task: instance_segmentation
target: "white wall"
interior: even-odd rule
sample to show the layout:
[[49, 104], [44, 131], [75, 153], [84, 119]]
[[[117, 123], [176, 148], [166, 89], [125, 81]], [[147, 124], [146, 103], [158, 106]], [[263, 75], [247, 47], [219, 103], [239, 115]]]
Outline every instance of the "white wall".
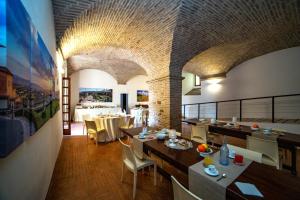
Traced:
[[[194, 103], [211, 101], [226, 100], [240, 98], [247, 98], [265, 96], [282, 95], [287, 94], [300, 93], [300, 77], [299, 79], [300, 71], [300, 47], [296, 47], [274, 52], [258, 57], [249, 60], [237, 66], [227, 73], [227, 77], [221, 82], [219, 90], [214, 91], [209, 89], [209, 85], [204, 83], [202, 86], [202, 96], [183, 96], [182, 98], [183, 104], [188, 103]], [[183, 82], [185, 90], [190, 90], [193, 85], [192, 81], [193, 76], [189, 73], [183, 73], [183, 77], [187, 77]]]
[[[62, 139], [61, 110], [56, 115], [45, 124], [41, 129], [28, 139], [14, 151], [5, 158], [0, 160], [0, 200], [34, 200], [45, 199], [51, 179], [52, 174], [60, 147]], [[45, 43], [54, 59], [56, 55], [54, 24], [51, 0], [21, 0], [31, 17], [35, 26], [41, 35]]]
[[137, 76], [136, 76], [129, 80], [126, 85], [129, 101], [129, 107], [133, 107], [137, 104], [148, 104], [148, 102], [137, 102], [137, 90], [149, 90], [149, 87], [147, 83], [146, 84], [147, 78], [147, 76], [141, 75]]
[[[258, 57], [249, 60], [237, 66], [227, 73], [227, 77], [217, 85], [209, 85], [206, 81], [202, 82], [201, 90], [202, 94], [199, 96], [187, 96], [183, 95], [194, 87], [194, 78], [193, 74], [183, 72], [182, 76], [186, 77], [183, 81], [183, 89], [182, 104], [217, 101], [244, 98], [259, 97], [300, 93], [300, 77], [299, 79], [300, 71], [300, 47], [295, 47], [274, 52]], [[257, 112], [264, 117], [265, 113], [270, 114], [270, 107], [266, 107]], [[300, 110], [294, 110], [293, 114], [299, 117], [300, 113]], [[299, 96], [295, 100], [295, 105], [299, 105]], [[207, 111], [208, 116], [215, 116], [211, 111]], [[197, 114], [192, 112], [196, 110], [191, 107], [190, 110], [193, 116]], [[296, 125], [298, 127], [298, 131], [300, 134], [300, 126]], [[280, 113], [283, 115], [286, 113]]]
[[148, 84], [146, 83], [147, 79], [147, 76], [141, 75], [136, 76], [129, 80], [126, 85], [119, 85], [115, 79], [109, 74], [103, 71], [95, 69], [85, 69], [74, 73], [70, 76], [71, 78], [71, 107], [73, 112], [75, 106], [79, 101], [79, 88], [102, 88], [113, 89], [113, 103], [101, 103], [104, 105], [120, 105], [120, 93], [128, 93], [128, 101], [129, 107], [133, 107], [134, 105], [138, 104], [137, 99], [137, 90], [148, 90]]

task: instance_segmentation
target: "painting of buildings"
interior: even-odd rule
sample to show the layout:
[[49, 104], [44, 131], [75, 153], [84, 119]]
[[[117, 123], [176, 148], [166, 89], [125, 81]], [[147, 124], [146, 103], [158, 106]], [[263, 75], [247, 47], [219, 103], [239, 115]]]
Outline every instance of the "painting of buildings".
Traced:
[[35, 28], [29, 16], [20, 0], [9, 0], [11, 1], [0, 0], [1, 11], [6, 11], [0, 13], [0, 29], [1, 33], [0, 40], [0, 129], [0, 157], [5, 157], [25, 140], [32, 135], [46, 123], [59, 108], [59, 97], [55, 92], [54, 83], [56, 79], [56, 66], [50, 54], [41, 37]]
[[112, 89], [94, 88], [80, 88], [79, 98], [79, 102], [112, 102], [112, 95], [113, 91]]

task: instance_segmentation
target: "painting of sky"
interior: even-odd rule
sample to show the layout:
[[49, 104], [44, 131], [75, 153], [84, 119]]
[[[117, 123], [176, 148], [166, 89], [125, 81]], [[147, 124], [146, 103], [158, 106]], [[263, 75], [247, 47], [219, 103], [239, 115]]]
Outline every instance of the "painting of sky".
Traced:
[[56, 68], [55, 63], [42, 38], [36, 29], [29, 15], [20, 0], [0, 0], [0, 82], [2, 83], [0, 93], [0, 157], [5, 157], [26, 139], [35, 133], [59, 110], [59, 96], [56, 91], [55, 85], [57, 78]]
[[0, 0], [0, 66], [5, 66], [6, 64], [6, 30], [6, 0]]

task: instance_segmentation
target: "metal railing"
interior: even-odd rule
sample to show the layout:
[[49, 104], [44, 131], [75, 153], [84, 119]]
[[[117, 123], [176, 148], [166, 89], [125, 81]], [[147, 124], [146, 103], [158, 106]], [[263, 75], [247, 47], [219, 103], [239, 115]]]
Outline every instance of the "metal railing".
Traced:
[[[300, 94], [291, 94], [287, 95], [269, 96], [262, 97], [248, 98], [219, 101], [207, 102], [188, 104], [183, 104], [182, 107], [182, 112], [183, 118], [186, 118], [186, 109], [189, 105], [194, 107], [193, 112], [197, 111], [196, 117], [194, 117], [200, 119], [201, 113], [201, 108], [206, 106], [209, 105], [214, 105], [214, 112], [210, 114], [211, 118], [219, 119], [220, 107], [221, 105], [225, 103], [234, 102], [238, 105], [239, 111], [236, 112], [239, 121], [243, 121], [244, 117], [243, 114], [243, 110], [245, 106], [245, 102], [249, 101], [258, 100], [263, 100], [261, 99], [269, 100], [268, 106], [270, 106], [271, 111], [267, 111], [271, 114], [270, 118], [270, 122], [275, 123], [276, 105], [280, 105], [280, 103], [276, 103], [276, 100], [281, 98], [285, 98], [296, 97], [296, 96], [300, 97]], [[296, 108], [287, 108], [291, 111], [288, 112], [293, 112], [295, 115], [295, 111], [297, 116], [295, 120], [300, 122], [300, 116], [299, 119], [300, 113], [300, 98], [293, 101], [296, 102]], [[284, 106], [289, 105], [288, 103]], [[249, 113], [249, 109], [247, 109], [248, 111]]]

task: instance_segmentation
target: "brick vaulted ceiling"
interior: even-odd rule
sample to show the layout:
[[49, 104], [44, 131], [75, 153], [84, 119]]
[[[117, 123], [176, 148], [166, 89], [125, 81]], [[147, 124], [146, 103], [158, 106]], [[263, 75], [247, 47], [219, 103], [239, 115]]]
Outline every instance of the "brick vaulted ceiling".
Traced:
[[[134, 75], [134, 70], [138, 74], [150, 74], [153, 78], [165, 76], [170, 74], [179, 76], [182, 69], [199, 75], [203, 78], [225, 73], [235, 66], [251, 58], [265, 54], [269, 52], [296, 46], [300, 46], [300, 0], [53, 0], [57, 42], [61, 49], [65, 58], [68, 58], [70, 72], [86, 68], [94, 68], [105, 69], [123, 82]], [[133, 73], [124, 78], [122, 71], [114, 72], [122, 68], [124, 72], [133, 71]], [[129, 70], [124, 70], [127, 66]]]

